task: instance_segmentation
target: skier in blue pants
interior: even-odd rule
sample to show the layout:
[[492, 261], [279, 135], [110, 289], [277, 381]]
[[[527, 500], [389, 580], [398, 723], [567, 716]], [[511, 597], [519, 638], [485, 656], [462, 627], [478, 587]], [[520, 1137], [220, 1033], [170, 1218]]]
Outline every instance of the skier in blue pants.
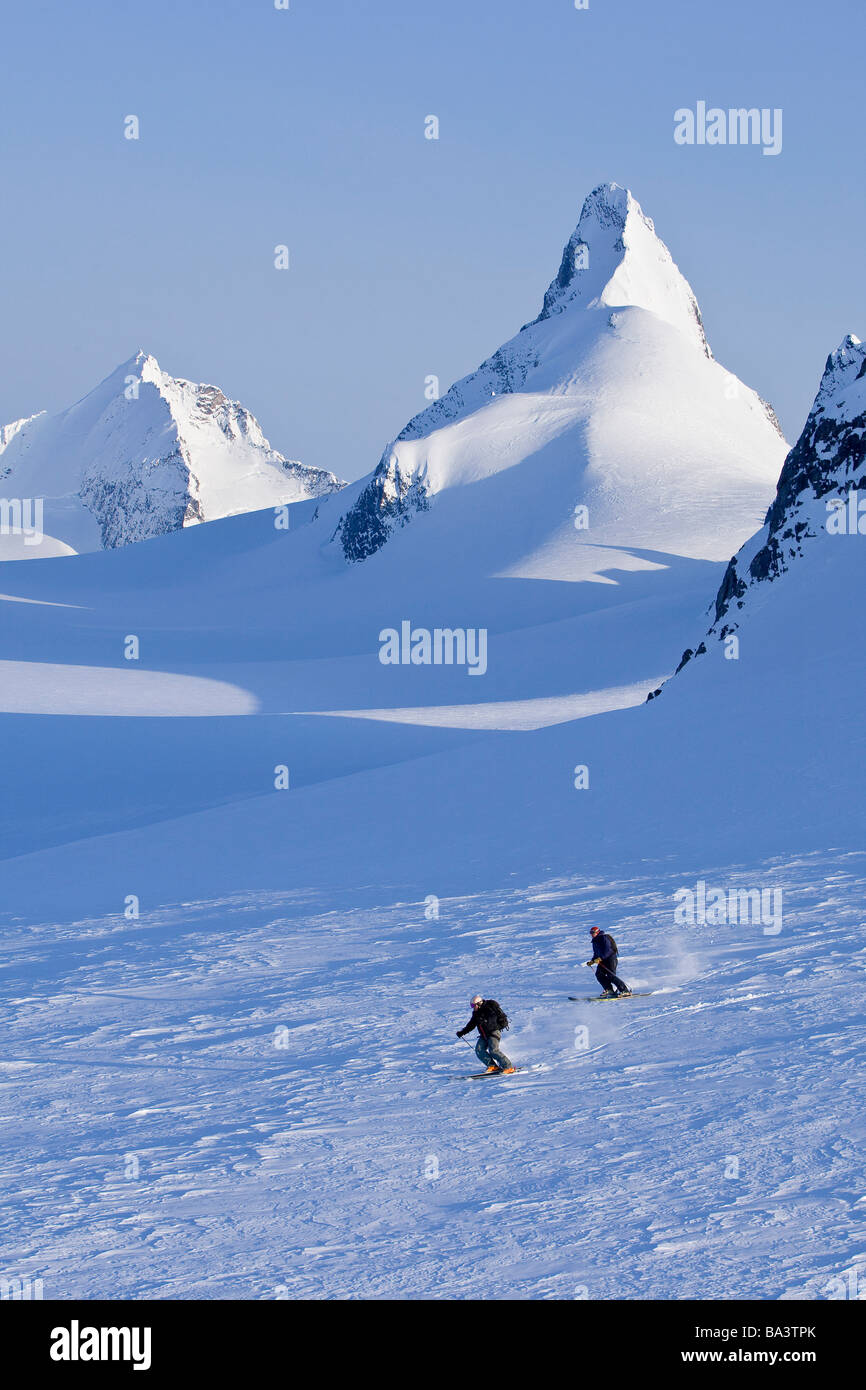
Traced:
[[502, 1028], [508, 1028], [508, 1019], [496, 1000], [485, 1000], [481, 995], [474, 995], [471, 1002], [473, 1012], [469, 1023], [456, 1034], [460, 1038], [477, 1028], [479, 1035], [475, 1048], [476, 1055], [487, 1068], [488, 1073], [499, 1072], [512, 1074], [516, 1069], [500, 1047]]
[[613, 937], [595, 926], [590, 929], [594, 955], [587, 965], [596, 967], [596, 978], [606, 995], [621, 997], [631, 994], [628, 985], [616, 975], [618, 963], [618, 949]]

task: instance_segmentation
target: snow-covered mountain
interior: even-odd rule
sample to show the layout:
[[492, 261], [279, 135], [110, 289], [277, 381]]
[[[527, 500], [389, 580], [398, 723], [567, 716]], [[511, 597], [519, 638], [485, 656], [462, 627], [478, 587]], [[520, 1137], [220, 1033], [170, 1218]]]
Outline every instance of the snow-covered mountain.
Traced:
[[837, 586], [840, 566], [834, 563], [849, 558], [848, 546], [866, 534], [866, 346], [850, 333], [827, 359], [820, 387], [800, 437], [786, 458], [765, 524], [730, 560], [715, 600], [712, 624], [705, 640], [694, 650], [684, 651], [680, 669], [695, 655], [704, 655], [708, 642], [734, 634], [751, 611], [761, 606], [780, 579], [805, 558], [815, 575], [814, 592]]
[[271, 447], [256, 419], [239, 403], [228, 399], [218, 388], [168, 376], [153, 357], [140, 351], [76, 404], [54, 416], [42, 414], [6, 426], [0, 433], [0, 485], [6, 498], [42, 502], [43, 542], [22, 546], [20, 535], [0, 535], [0, 558], [36, 557], [120, 546], [234, 514], [326, 495], [343, 486], [334, 475], [287, 459]]
[[[589, 194], [538, 316], [473, 372], [409, 422], [387, 449], [373, 474], [353, 485], [323, 513], [332, 541], [350, 563], [368, 559], [420, 512], [428, 528], [444, 495], [460, 488], [462, 518], [448, 514], [448, 535], [464, 529], [464, 543], [504, 574], [557, 579], [589, 578], [600, 547], [636, 547], [703, 559], [722, 560], [759, 525], [787, 449], [771, 407], [712, 359], [695, 296], [630, 191], [605, 183]], [[575, 531], [574, 507], [585, 506], [582, 529]]]

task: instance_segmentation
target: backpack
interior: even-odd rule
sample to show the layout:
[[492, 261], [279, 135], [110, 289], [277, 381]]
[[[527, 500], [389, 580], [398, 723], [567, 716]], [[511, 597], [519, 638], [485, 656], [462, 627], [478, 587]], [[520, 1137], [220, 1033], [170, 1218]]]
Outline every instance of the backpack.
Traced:
[[501, 1030], [506, 1030], [510, 1027], [508, 1017], [496, 1000], [488, 1000], [486, 1002], [491, 1012], [495, 1015], [497, 1027]]
[[609, 932], [605, 933], [610, 941], [614, 953], [618, 955], [618, 949], [617, 944], [615, 940]]

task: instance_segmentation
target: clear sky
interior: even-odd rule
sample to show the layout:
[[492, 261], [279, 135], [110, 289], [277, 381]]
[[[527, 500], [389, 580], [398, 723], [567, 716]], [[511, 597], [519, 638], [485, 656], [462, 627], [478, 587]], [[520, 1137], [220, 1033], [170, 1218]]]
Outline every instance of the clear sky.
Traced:
[[[269, 0], [1, 0], [3, 72], [0, 84], [0, 422], [72, 403], [142, 346], [171, 374], [215, 383], [254, 411], [275, 448], [351, 479], [374, 468], [386, 443], [425, 402], [424, 378], [436, 373], [446, 389], [535, 315], [590, 188], [609, 179], [631, 187], [697, 294], [714, 355], [775, 404], [789, 439], [799, 434], [826, 356], [848, 330], [866, 338], [862, 95], [865, 27], [863, 0], [591, 0], [583, 11], [570, 0], [293, 0], [281, 11]], [[674, 111], [704, 100], [710, 106], [783, 108], [783, 148], [777, 157], [750, 146], [679, 146], [673, 140]], [[278, 243], [290, 247], [290, 270], [273, 268]], [[123, 138], [128, 114], [140, 119], [140, 140]], [[439, 141], [424, 139], [427, 115], [440, 119]]]

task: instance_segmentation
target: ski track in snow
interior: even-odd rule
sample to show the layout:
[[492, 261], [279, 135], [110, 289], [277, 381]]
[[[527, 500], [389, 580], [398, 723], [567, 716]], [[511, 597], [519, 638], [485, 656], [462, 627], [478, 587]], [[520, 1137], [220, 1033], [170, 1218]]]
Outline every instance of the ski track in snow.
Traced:
[[[623, 882], [570, 879], [442, 901], [439, 920], [425, 920], [424, 905], [384, 901], [380, 910], [354, 908], [349, 894], [248, 894], [166, 908], [130, 923], [117, 916], [67, 926], [8, 924], [0, 958], [6, 1045], [0, 1069], [0, 1108], [4, 1117], [2, 1246], [4, 1277], [43, 1277], [46, 1298], [824, 1298], [830, 1280], [866, 1262], [862, 1027], [866, 1002], [866, 951], [859, 943], [866, 879], [863, 855], [829, 853], [717, 871], [732, 887], [771, 878], [785, 886], [785, 927], [777, 937], [746, 927], [672, 928], [673, 875], [647, 872]], [[475, 988], [499, 998], [513, 1019], [505, 1050], [528, 1071], [480, 1087], [454, 1080], [475, 1062], [456, 1036]], [[653, 996], [600, 1007], [566, 1002], [569, 992], [589, 992], [587, 913], [615, 922], [626, 980]]]

